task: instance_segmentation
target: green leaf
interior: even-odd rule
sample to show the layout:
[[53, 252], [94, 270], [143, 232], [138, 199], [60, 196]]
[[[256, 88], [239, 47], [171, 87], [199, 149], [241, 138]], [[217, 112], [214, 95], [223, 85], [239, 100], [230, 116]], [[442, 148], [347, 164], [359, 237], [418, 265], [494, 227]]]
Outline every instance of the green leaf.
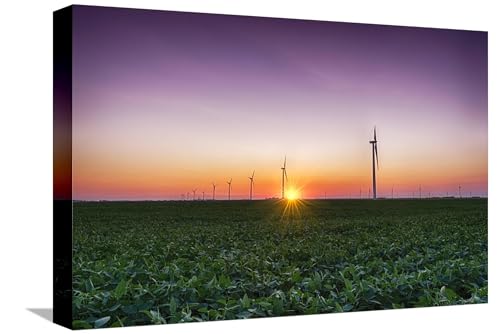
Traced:
[[447, 286], [443, 286], [440, 290], [441, 295], [442, 295], [448, 299], [449, 301], [454, 300], [458, 298], [458, 296], [455, 291], [451, 289], [446, 287]]
[[72, 323], [72, 328], [75, 329], [90, 329], [93, 327], [90, 324], [83, 320], [74, 320]]
[[93, 283], [91, 279], [89, 277], [89, 279], [85, 281], [85, 286], [86, 292], [92, 292], [95, 288]]
[[95, 328], [99, 328], [106, 324], [110, 319], [110, 316], [108, 316], [98, 319], [94, 322], [94, 326]]
[[292, 272], [291, 279], [293, 283], [297, 283], [301, 281], [302, 279], [300, 272], [298, 269], [296, 269]]
[[247, 295], [246, 292], [245, 294], [241, 301], [242, 307], [246, 309], [250, 307], [250, 300]]
[[127, 288], [127, 281], [122, 279], [115, 289], [114, 294], [114, 295], [116, 299], [120, 299], [126, 292]]
[[252, 313], [251, 313], [247, 311], [243, 311], [243, 312], [236, 314], [237, 318], [243, 319], [247, 319], [251, 317]]
[[336, 312], [342, 312], [344, 311], [341, 305], [337, 302], [335, 302], [335, 308]]
[[176, 312], [177, 308], [177, 304], [175, 299], [173, 298], [175, 297], [171, 297], [169, 307], [170, 315], [174, 315]]
[[258, 303], [261, 307], [265, 309], [269, 309], [272, 305], [271, 303], [264, 301], [262, 301]]
[[345, 278], [344, 279], [344, 283], [347, 290], [350, 291], [352, 290], [352, 283], [349, 279]]
[[347, 312], [352, 310], [353, 309], [353, 305], [351, 304], [345, 304], [343, 307], [343, 311]]
[[[124, 327], [123, 321], [119, 317], [115, 317], [117, 318], [117, 321], [116, 321], [109, 326], [111, 327]], [[124, 320], [126, 319], [125, 317]]]
[[113, 312], [117, 310], [121, 305], [122, 304], [117, 304], [115, 305], [110, 308], [109, 309], [110, 312]]

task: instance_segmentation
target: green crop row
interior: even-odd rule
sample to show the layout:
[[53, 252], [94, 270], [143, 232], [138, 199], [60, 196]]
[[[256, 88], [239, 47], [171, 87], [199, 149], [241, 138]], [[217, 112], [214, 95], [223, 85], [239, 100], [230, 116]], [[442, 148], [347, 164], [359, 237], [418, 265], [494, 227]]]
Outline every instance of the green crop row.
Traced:
[[487, 201], [477, 200], [309, 201], [294, 204], [293, 210], [285, 210], [287, 203], [279, 201], [151, 202], [107, 202], [74, 204], [73, 306], [74, 328], [106, 327], [229, 319], [429, 306], [481, 303], [487, 302]]

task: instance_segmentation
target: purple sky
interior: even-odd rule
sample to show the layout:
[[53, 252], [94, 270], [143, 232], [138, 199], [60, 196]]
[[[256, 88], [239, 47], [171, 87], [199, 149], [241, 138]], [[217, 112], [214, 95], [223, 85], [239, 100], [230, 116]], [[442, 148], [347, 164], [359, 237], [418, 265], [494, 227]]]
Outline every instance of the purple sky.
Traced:
[[88, 199], [110, 198], [174, 198], [182, 190], [208, 186], [216, 178], [222, 184], [227, 177], [241, 178], [241, 190], [235, 189], [235, 196], [246, 196], [246, 174], [257, 168], [262, 184], [260, 196], [276, 195], [280, 162], [286, 153], [290, 160], [290, 173], [299, 187], [309, 186], [308, 194], [328, 192], [339, 195], [370, 186], [370, 148], [368, 142], [374, 125], [378, 126], [381, 153], [380, 188], [383, 193], [395, 183], [408, 192], [420, 183], [433, 192], [454, 191], [458, 183], [476, 194], [487, 195], [487, 33], [478, 32], [216, 15], [76, 6], [74, 14], [74, 81], [73, 86], [75, 189], [77, 197]]

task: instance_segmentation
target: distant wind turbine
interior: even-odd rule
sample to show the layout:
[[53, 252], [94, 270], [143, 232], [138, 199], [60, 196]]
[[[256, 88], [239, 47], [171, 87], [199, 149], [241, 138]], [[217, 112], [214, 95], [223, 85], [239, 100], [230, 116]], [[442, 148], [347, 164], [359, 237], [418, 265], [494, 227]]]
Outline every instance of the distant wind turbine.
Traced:
[[232, 199], [231, 198], [231, 191], [232, 177], [229, 182], [228, 180], [227, 182], [228, 186], [228, 200]]
[[282, 199], [286, 198], [285, 197], [285, 177], [287, 182], [288, 181], [286, 169], [286, 155], [285, 157], [283, 167], [281, 167], [282, 173], [282, 193], [281, 191]]
[[251, 201], [253, 196], [253, 192], [254, 178], [255, 170], [254, 170], [251, 177], [249, 177], [250, 183], [250, 199]]
[[194, 189], [192, 190], [193, 194], [193, 200], [196, 200], [196, 193], [197, 189]]
[[376, 136], [376, 127], [374, 127], [374, 135], [373, 140], [369, 141], [369, 142], [372, 146], [372, 168], [373, 188], [373, 199], [377, 199], [376, 180], [376, 176], [375, 161], [376, 163], [377, 171], [379, 166], [378, 159], [377, 141]]
[[215, 196], [216, 184], [214, 183], [212, 183], [213, 189], [212, 193], [213, 197], [212, 195], [212, 200], [215, 200]]
[[421, 185], [419, 185], [419, 199], [423, 198], [422, 197], [422, 192]]
[[205, 198], [205, 193], [203, 190], [202, 195], [203, 195], [202, 199], [204, 202]]
[[461, 186], [460, 184], [458, 188], [459, 190], [459, 198], [462, 198], [461, 191]]

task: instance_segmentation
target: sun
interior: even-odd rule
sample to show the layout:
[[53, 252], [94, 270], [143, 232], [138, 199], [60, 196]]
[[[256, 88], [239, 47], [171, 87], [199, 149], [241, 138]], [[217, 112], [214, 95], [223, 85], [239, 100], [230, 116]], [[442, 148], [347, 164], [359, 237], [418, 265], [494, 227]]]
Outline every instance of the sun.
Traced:
[[286, 195], [286, 199], [289, 201], [294, 201], [298, 199], [299, 197], [299, 192], [295, 189], [288, 189]]

